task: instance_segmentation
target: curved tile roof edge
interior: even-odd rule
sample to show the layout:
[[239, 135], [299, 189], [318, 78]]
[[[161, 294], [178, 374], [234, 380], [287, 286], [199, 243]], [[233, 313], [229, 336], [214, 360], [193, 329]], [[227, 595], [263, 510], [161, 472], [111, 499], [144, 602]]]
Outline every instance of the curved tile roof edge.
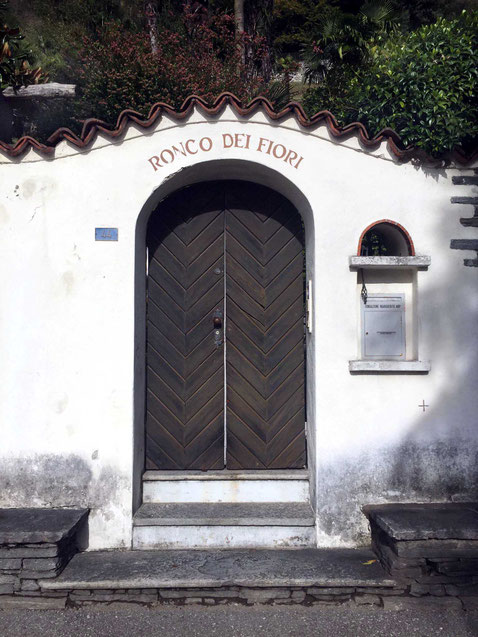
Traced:
[[22, 137], [13, 146], [0, 140], [0, 150], [12, 157], [19, 157], [32, 147], [46, 156], [53, 155], [56, 146], [64, 139], [79, 149], [83, 149], [92, 143], [98, 132], [112, 139], [120, 137], [131, 121], [145, 129], [155, 125], [164, 113], [179, 121], [184, 120], [196, 107], [208, 116], [216, 116], [229, 104], [239, 116], [246, 117], [261, 109], [272, 121], [279, 121], [292, 114], [302, 127], [309, 128], [325, 123], [330, 134], [337, 140], [346, 139], [356, 134], [364, 149], [374, 150], [385, 140], [391, 151], [399, 161], [406, 162], [414, 159], [422, 163], [441, 164], [448, 159], [464, 165], [473, 163], [478, 157], [478, 148], [468, 155], [461, 147], [456, 147], [453, 152], [441, 158], [433, 158], [422, 150], [411, 146], [406, 147], [397, 132], [390, 128], [385, 128], [372, 137], [362, 123], [356, 121], [341, 128], [330, 111], [324, 110], [308, 118], [300, 103], [292, 102], [276, 113], [272, 104], [265, 98], [260, 96], [255, 98], [246, 106], [232, 93], [224, 92], [217, 98], [212, 106], [208, 106], [207, 102], [199, 96], [193, 95], [187, 98], [178, 111], [164, 102], [158, 102], [152, 106], [146, 119], [135, 111], [127, 109], [121, 112], [114, 127], [96, 118], [87, 119], [79, 136], [69, 129], [64, 127], [57, 129], [44, 144], [29, 136]]

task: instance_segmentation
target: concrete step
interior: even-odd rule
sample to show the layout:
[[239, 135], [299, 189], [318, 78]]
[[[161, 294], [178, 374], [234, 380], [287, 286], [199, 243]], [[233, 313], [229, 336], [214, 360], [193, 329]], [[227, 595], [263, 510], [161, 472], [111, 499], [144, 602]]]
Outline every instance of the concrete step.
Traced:
[[143, 504], [134, 517], [134, 526], [196, 526], [200, 525], [223, 526], [313, 526], [315, 521], [314, 514], [310, 504], [301, 503], [178, 503], [169, 503], [165, 504]]
[[76, 555], [57, 579], [42, 583], [42, 590], [71, 590], [166, 589], [222, 587], [238, 586], [243, 587], [380, 587], [393, 588], [396, 582], [388, 576], [368, 549], [304, 549], [300, 550], [250, 550], [146, 551], [112, 551], [88, 552]]
[[315, 518], [310, 504], [304, 503], [168, 503], [166, 504], [143, 504], [134, 517], [133, 542], [133, 549], [166, 549], [241, 548], [315, 547]]
[[233, 503], [262, 502], [309, 502], [309, 489], [308, 470], [275, 471], [226, 471], [199, 472], [147, 471], [143, 476], [143, 503], [171, 503], [206, 502], [210, 503], [229, 502]]

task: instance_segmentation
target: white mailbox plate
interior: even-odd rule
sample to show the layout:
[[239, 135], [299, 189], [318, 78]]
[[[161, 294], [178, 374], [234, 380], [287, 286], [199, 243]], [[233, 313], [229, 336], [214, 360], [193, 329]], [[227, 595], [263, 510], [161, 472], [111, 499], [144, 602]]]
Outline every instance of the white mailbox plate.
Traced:
[[362, 358], [367, 359], [378, 359], [405, 360], [405, 311], [404, 294], [370, 294], [367, 299], [367, 304], [362, 303]]

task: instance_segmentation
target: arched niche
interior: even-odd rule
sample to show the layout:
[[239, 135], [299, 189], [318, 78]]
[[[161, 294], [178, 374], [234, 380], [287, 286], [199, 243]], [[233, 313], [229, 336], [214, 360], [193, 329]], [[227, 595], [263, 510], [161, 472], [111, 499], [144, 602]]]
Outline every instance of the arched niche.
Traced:
[[357, 256], [397, 256], [402, 257], [411, 256], [415, 256], [415, 252], [413, 242], [411, 236], [403, 226], [396, 222], [388, 219], [384, 219], [370, 224], [361, 234], [358, 245]]

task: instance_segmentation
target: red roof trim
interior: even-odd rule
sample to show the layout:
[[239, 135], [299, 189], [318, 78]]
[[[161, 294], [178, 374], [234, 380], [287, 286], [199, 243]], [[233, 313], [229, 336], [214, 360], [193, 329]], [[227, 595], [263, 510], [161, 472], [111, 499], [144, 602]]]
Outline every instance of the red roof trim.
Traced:
[[[195, 107], [209, 116], [216, 116], [229, 104], [239, 116], [246, 117], [260, 110], [264, 111], [271, 120], [280, 121], [292, 113], [299, 124], [306, 129], [325, 123], [330, 134], [337, 140], [346, 139], [356, 134], [360, 142], [366, 149], [373, 149], [378, 147], [382, 141], [386, 140], [391, 151], [400, 161], [409, 161], [413, 159], [435, 164], [443, 162], [429, 156], [421, 150], [413, 147], [405, 147], [399, 135], [393, 129], [385, 128], [372, 138], [363, 124], [357, 121], [341, 128], [332, 114], [328, 110], [321, 111], [310, 118], [307, 117], [301, 105], [295, 102], [291, 102], [279, 112], [274, 111], [272, 104], [265, 97], [256, 97], [245, 107], [234, 94], [225, 92], [218, 97], [211, 107], [203, 99], [195, 95], [188, 97], [177, 112], [170, 106], [161, 102], [154, 104], [146, 118], [132, 110], [125, 110], [119, 115], [114, 128], [99, 119], [92, 118], [85, 121], [80, 137], [67, 128], [60, 128], [53, 133], [44, 144], [29, 136], [22, 137], [13, 145], [0, 141], [0, 150], [12, 157], [20, 156], [31, 147], [47, 156], [53, 154], [56, 145], [65, 139], [78, 148], [83, 149], [93, 142], [98, 131], [112, 139], [120, 137], [127, 127], [130, 121], [145, 129], [154, 125], [165, 114], [179, 121], [185, 119]], [[478, 158], [478, 148], [467, 156], [462, 148], [456, 148], [447, 158], [462, 164], [468, 164]]]

